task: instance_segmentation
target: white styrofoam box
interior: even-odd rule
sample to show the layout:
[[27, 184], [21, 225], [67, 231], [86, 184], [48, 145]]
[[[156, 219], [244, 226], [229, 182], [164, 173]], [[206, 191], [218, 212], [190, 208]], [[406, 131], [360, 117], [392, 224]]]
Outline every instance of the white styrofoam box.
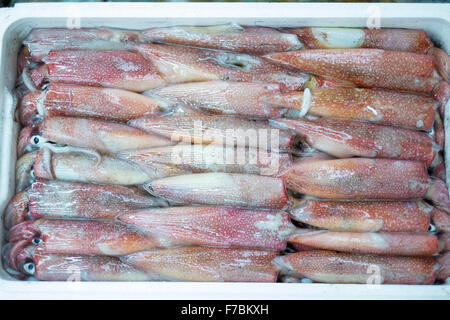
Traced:
[[[21, 42], [33, 27], [65, 27], [69, 26], [94, 27], [113, 27], [135, 29], [182, 24], [203, 25], [233, 22], [242, 24], [280, 27], [297, 26], [324, 26], [365, 27], [379, 21], [381, 27], [419, 28], [425, 30], [435, 43], [450, 53], [450, 4], [411, 4], [289, 3], [63, 3], [37, 3], [33, 4], [19, 4], [12, 8], [0, 8], [0, 214], [14, 193], [14, 178], [18, 124], [13, 121], [14, 98], [11, 94], [16, 76], [16, 58]], [[450, 285], [409, 286], [395, 285], [374, 286], [347, 284], [233, 283], [153, 282], [55, 282], [19, 281], [12, 278], [0, 267], [0, 298], [51, 299], [79, 298], [90, 299], [296, 299], [450, 299]], [[0, 225], [0, 239], [4, 238], [3, 229]], [[446, 128], [448, 120], [446, 116], [445, 122]]]

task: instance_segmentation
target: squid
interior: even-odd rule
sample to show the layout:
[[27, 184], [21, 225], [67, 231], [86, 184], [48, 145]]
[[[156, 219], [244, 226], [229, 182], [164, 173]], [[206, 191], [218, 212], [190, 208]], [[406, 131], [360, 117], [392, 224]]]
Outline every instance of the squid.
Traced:
[[436, 278], [437, 274], [438, 265], [432, 257], [377, 256], [346, 253], [341, 253], [330, 251], [314, 250], [295, 253], [277, 257], [273, 261], [275, 265], [280, 271], [280, 273], [292, 276], [298, 278], [308, 278], [315, 282], [342, 283], [383, 284], [433, 284]]
[[130, 49], [140, 54], [151, 62], [163, 77], [167, 83], [176, 83], [221, 80], [231, 81], [272, 83], [279, 84], [283, 90], [297, 90], [302, 88], [309, 79], [309, 75], [299, 71], [274, 64], [260, 57], [246, 54], [231, 52], [212, 50], [207, 50], [189, 47], [178, 46], [159, 44], [135, 44], [130, 44]]
[[29, 219], [48, 218], [81, 219], [113, 219], [124, 212], [153, 207], [165, 207], [168, 205], [166, 201], [151, 196], [133, 187], [128, 187], [116, 185], [103, 185], [40, 179], [37, 177], [28, 189], [18, 193], [12, 198], [5, 211], [3, 219], [5, 228], [9, 229], [15, 225]]
[[447, 253], [440, 255], [437, 260], [439, 264], [439, 268], [437, 278], [438, 280], [445, 281], [449, 278], [450, 278], [450, 254], [448, 251]]
[[441, 247], [441, 252], [445, 253], [450, 252], [450, 232], [444, 232], [439, 235], [439, 239], [442, 249]]
[[333, 160], [319, 159], [315, 161], [296, 161], [280, 172], [278, 176], [285, 180], [287, 187], [295, 192], [319, 198], [355, 200], [407, 200], [428, 199], [447, 207], [449, 203], [447, 189], [444, 182], [438, 179], [429, 179], [423, 162], [402, 160], [355, 158], [349, 159], [337, 159]]
[[36, 252], [26, 257], [28, 259], [22, 259], [17, 267], [21, 276], [26, 277], [33, 277], [37, 280], [44, 281], [136, 281], [143, 281], [154, 280], [151, 276], [142, 271], [138, 270], [127, 264], [121, 261], [120, 257], [109, 256], [73, 255], [43, 254]]
[[157, 208], [126, 212], [116, 218], [128, 225], [133, 226], [145, 233], [157, 239], [166, 247], [172, 247], [188, 245], [227, 247], [260, 248], [260, 249], [282, 251], [286, 246], [285, 238], [296, 228], [291, 224], [288, 213], [277, 211], [238, 209], [240, 208], [203, 207], [185, 207]]
[[450, 58], [448, 54], [443, 50], [439, 48], [433, 47], [427, 53], [433, 56], [437, 71], [442, 78], [447, 82], [449, 82], [450, 80]]
[[397, 90], [403, 90], [429, 94], [439, 86], [441, 79], [433, 76], [435, 71], [433, 56], [408, 52], [390, 51], [375, 49], [312, 49], [270, 54], [265, 56], [269, 61], [300, 70], [352, 82], [360, 87], [372, 88], [376, 87]]
[[274, 119], [269, 122], [274, 126], [286, 130], [292, 131], [300, 135], [312, 147], [318, 150], [339, 158], [347, 158], [357, 156], [371, 158], [384, 158], [423, 161], [428, 167], [432, 164], [440, 150], [440, 148], [431, 137], [424, 133], [413, 130], [349, 120], [338, 120], [332, 119], [321, 118], [313, 120], [301, 119]]
[[435, 111], [439, 106], [439, 102], [431, 98], [422, 95], [405, 93], [388, 90], [378, 89], [350, 88], [335, 88], [333, 89], [324, 89], [283, 93], [277, 93], [263, 97], [263, 101], [271, 105], [290, 109], [286, 114], [293, 117], [300, 117], [307, 115], [338, 119], [366, 121], [386, 125], [399, 126], [419, 130], [432, 130]]
[[164, 247], [158, 239], [142, 232], [137, 228], [129, 226], [117, 221], [108, 219], [104, 220], [79, 220], [45, 219], [41, 219], [25, 221], [12, 227], [8, 233], [8, 241], [13, 243], [10, 254], [10, 261], [13, 266], [16, 260], [15, 255], [23, 248], [31, 244], [35, 245], [37, 250], [42, 253], [49, 254], [103, 255], [118, 256], [155, 248]]
[[206, 144], [216, 144], [230, 146], [248, 147], [279, 151], [287, 151], [293, 142], [294, 135], [290, 133], [271, 127], [267, 121], [259, 120], [254, 121], [247, 119], [223, 116], [209, 116], [207, 115], [192, 117], [176, 115], [170, 116], [163, 116], [142, 118], [131, 120], [127, 124], [152, 134], [159, 135], [170, 139], [173, 141], [181, 141], [189, 143]]
[[19, 116], [21, 123], [25, 126], [33, 124], [37, 118], [45, 116], [65, 116], [87, 118], [125, 122], [129, 120], [145, 116], [153, 116], [161, 113], [167, 111], [168, 107], [163, 101], [154, 99], [146, 96], [122, 89], [94, 87], [57, 83], [52, 83], [43, 91], [38, 91], [30, 92], [22, 98], [19, 107]]
[[154, 275], [160, 280], [185, 281], [203, 281], [250, 282], [276, 282], [278, 271], [271, 263], [278, 253], [276, 251], [272, 251], [238, 248], [219, 248], [197, 247], [183, 247], [181, 248], [172, 248], [161, 250], [153, 250], [135, 253], [122, 258], [122, 260], [135, 268]]
[[359, 232], [341, 231], [321, 230], [297, 229], [297, 232], [287, 238], [288, 242], [294, 243], [318, 249], [333, 250], [344, 252], [385, 255], [418, 256], [431, 256], [439, 252], [438, 238], [434, 235], [426, 233], [411, 233], [372, 232]]
[[79, 148], [85, 148], [104, 153], [115, 153], [126, 150], [144, 149], [147, 148], [172, 145], [173, 143], [168, 139], [150, 134], [139, 129], [122, 124], [107, 121], [69, 117], [53, 117], [45, 116], [40, 123], [23, 128], [19, 136], [18, 149], [18, 154], [20, 157], [23, 153], [46, 147], [56, 152], [83, 151]]
[[158, 250], [151, 250], [118, 257], [75, 255], [62, 255], [44, 254], [36, 250], [19, 261], [17, 269], [25, 276], [34, 276], [37, 280], [54, 281], [103, 281], [107, 280], [124, 281], [208, 281], [247, 282], [276, 282], [278, 271], [271, 263], [277, 252], [253, 249], [230, 248], [182, 247]]
[[283, 33], [275, 29], [264, 27], [241, 26], [235, 23], [228, 24], [207, 26], [180, 26], [156, 28], [147, 29], [142, 31], [142, 35], [149, 41], [154, 42], [170, 43], [190, 46], [255, 54], [261, 54], [280, 51], [284, 51], [297, 50], [303, 47], [296, 36], [288, 33]]
[[167, 83], [151, 62], [138, 53], [125, 51], [101, 50], [52, 50], [44, 60], [45, 64], [30, 70], [24, 70], [22, 79], [32, 92], [41, 89], [46, 81], [73, 84], [87, 86], [97, 86], [124, 89], [136, 92], [142, 92], [160, 86], [166, 85]]
[[289, 216], [284, 212], [210, 207], [179, 207], [158, 211], [147, 209], [126, 212], [118, 216], [116, 220], [111, 219], [97, 220], [85, 220], [51, 219], [43, 218], [21, 222], [10, 229], [8, 233], [8, 241], [13, 244], [10, 253], [10, 260], [13, 265], [16, 260], [15, 255], [30, 244], [35, 246], [39, 252], [47, 254], [70, 254], [118, 256], [156, 248], [165, 248], [192, 245], [203, 245], [211, 247], [234, 247], [257, 248], [278, 251], [282, 251], [286, 245], [285, 239], [295, 228], [290, 222]]
[[295, 34], [306, 48], [311, 49], [371, 48], [398, 51], [404, 51], [425, 54], [434, 46], [424, 30], [405, 29], [396, 29], [386, 28], [380, 29], [358, 28], [342, 28], [304, 27], [302, 28], [288, 28], [280, 29], [284, 32]]
[[282, 210], [287, 208], [291, 204], [282, 179], [273, 177], [245, 174], [219, 173], [199, 173], [168, 177], [154, 180], [148, 183], [144, 184], [144, 188], [154, 195], [165, 198], [171, 201], [184, 204], [199, 204], [221, 206], [274, 209]]
[[53, 50], [81, 49], [86, 50], [124, 50], [128, 42], [148, 42], [140, 31], [109, 28], [77, 28], [73, 29], [61, 28], [36, 28], [31, 31], [27, 38], [23, 42], [28, 50], [30, 55], [34, 61], [41, 61]]
[[[293, 220], [318, 228], [337, 231], [360, 232], [427, 232], [430, 228], [430, 217], [440, 213], [441, 211], [422, 201], [316, 201], [304, 199], [297, 202], [294, 208], [289, 210], [290, 215]], [[432, 220], [438, 229], [439, 229], [434, 219]]]
[[46, 148], [40, 150], [31, 152], [24, 155], [18, 160], [16, 167], [16, 192], [22, 191], [30, 185], [34, 178], [40, 178], [54, 180], [107, 184], [128, 185], [138, 185], [148, 181], [157, 177], [164, 177], [176, 173], [180, 173], [178, 169], [168, 166], [156, 166], [150, 170], [149, 168], [142, 168], [135, 164], [127, 161], [108, 156], [103, 156], [99, 159], [90, 154], [73, 152], [67, 153], [54, 153]]
[[242, 173], [266, 175], [272, 175], [276, 174], [283, 168], [291, 163], [291, 154], [252, 148], [238, 148], [211, 144], [212, 145], [190, 144], [178, 144], [174, 146], [158, 147], [147, 149], [124, 151], [117, 154], [118, 158], [130, 161], [135, 163], [142, 167], [151, 169], [159, 165], [167, 165], [178, 168], [185, 173], [219, 172], [236, 173]]
[[196, 110], [207, 114], [222, 115], [232, 115], [259, 119], [270, 118], [280, 118], [286, 110], [271, 106], [261, 100], [267, 95], [281, 92], [281, 88], [279, 84], [262, 83], [239, 82], [214, 80], [216, 81], [211, 81], [177, 84], [151, 90], [143, 93], [144, 95], [158, 99], [163, 98], [174, 104], [180, 103]]
[[450, 216], [448, 213], [448, 209], [440, 207], [436, 207], [431, 213], [431, 218], [436, 228], [439, 232], [450, 233]]

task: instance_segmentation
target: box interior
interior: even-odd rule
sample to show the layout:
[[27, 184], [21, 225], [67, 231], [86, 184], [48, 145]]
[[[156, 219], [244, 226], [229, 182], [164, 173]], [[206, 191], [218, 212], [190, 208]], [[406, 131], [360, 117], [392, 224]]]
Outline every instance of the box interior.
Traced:
[[[16, 144], [19, 126], [13, 119], [15, 100], [12, 93], [16, 77], [16, 60], [21, 43], [33, 27], [65, 27], [80, 16], [80, 27], [109, 27], [137, 29], [175, 25], [208, 25], [235, 22], [240, 24], [276, 27], [317, 26], [366, 27], [368, 4], [351, 6], [352, 10], [344, 11], [345, 5], [329, 9], [330, 5], [279, 4], [270, 11], [271, 4], [265, 8], [257, 4], [253, 6], [234, 4], [225, 5], [197, 4], [189, 7], [184, 4], [117, 4], [106, 7], [99, 3], [70, 5], [50, 4], [37, 6], [31, 5], [19, 5], [7, 11], [0, 12], [0, 23], [1, 56], [0, 97], [0, 208], [1, 214], [14, 193], [14, 183], [16, 155]], [[262, 299], [319, 298], [397, 298], [405, 295], [412, 298], [450, 298], [450, 288], [449, 284], [428, 286], [412, 286], [386, 285], [381, 286], [321, 284], [300, 284], [204, 283], [157, 282], [139, 283], [66, 283], [45, 283], [34, 281], [19, 281], [9, 276], [2, 267], [0, 271], [0, 297], [2, 292], [8, 297], [23, 296], [33, 298], [44, 298], [56, 293], [62, 298], [70, 292], [81, 297], [95, 296], [105, 298], [126, 297], [181, 298], [192, 297], [210, 299], [228, 297], [234, 299], [257, 296]], [[436, 45], [450, 53], [450, 21], [439, 17], [419, 17], [421, 12], [419, 4], [411, 16], [399, 10], [402, 6], [390, 6], [394, 11], [389, 11], [389, 6], [379, 5], [383, 13], [380, 20], [381, 27], [414, 28], [424, 29]], [[441, 5], [442, 10], [450, 17], [450, 6]], [[0, 225], [0, 237], [4, 242], [4, 229]], [[158, 9], [146, 17], [146, 10], [151, 10]], [[326, 17], [326, 11], [337, 16]], [[435, 5], [437, 16], [439, 9]]]

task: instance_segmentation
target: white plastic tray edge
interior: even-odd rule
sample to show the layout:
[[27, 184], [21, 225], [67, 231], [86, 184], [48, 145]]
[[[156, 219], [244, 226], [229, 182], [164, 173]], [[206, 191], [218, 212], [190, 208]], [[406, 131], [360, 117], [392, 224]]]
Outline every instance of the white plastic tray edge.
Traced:
[[[420, 23], [427, 20], [426, 31], [449, 52], [450, 48], [450, 4], [353, 4], [319, 3], [313, 4], [273, 3], [67, 3], [19, 4], [12, 8], [0, 9], [0, 194], [0, 213], [13, 193], [15, 157], [15, 143], [17, 135], [17, 125], [12, 120], [12, 99], [11, 92], [14, 75], [9, 71], [15, 69], [17, 46], [30, 28], [38, 25], [59, 26], [69, 17], [80, 16], [82, 20], [82, 26], [111, 26], [135, 28], [143, 28], [153, 25], [166, 25], [175, 23], [206, 24], [231, 21], [259, 25], [273, 25], [364, 26], [371, 7], [380, 10], [382, 27], [398, 27], [421, 28]], [[386, 285], [376, 286], [345, 284], [225, 283], [160, 282], [51, 282], [19, 281], [12, 279], [1, 268], [0, 275], [0, 299], [190, 299], [408, 299], [450, 299], [450, 285], [418, 286]], [[19, 28], [21, 24], [27, 25], [28, 30], [22, 30], [15, 39], [11, 38], [12, 29]], [[449, 122], [447, 113], [445, 121]]]

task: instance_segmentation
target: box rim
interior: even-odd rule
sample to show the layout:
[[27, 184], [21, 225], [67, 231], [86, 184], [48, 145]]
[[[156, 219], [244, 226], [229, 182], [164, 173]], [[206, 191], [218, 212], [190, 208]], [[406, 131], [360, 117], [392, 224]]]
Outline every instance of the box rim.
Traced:
[[[379, 291], [376, 287], [369, 289], [367, 285], [349, 284], [297, 284], [275, 283], [209, 283], [187, 282], [94, 282], [78, 283], [56, 282], [23, 282], [15, 280], [0, 279], [0, 297], [7, 299], [13, 299], [18, 297], [38, 299], [53, 298], [107, 298], [148, 298], [150, 294], [155, 298], [170, 298], [181, 299], [186, 297], [200, 299], [224, 298], [239, 299], [257, 298], [262, 299], [321, 299], [325, 298], [342, 299], [356, 298], [361, 299], [450, 299], [450, 285], [408, 285], [383, 285]], [[343, 3], [75, 3], [34, 3], [24, 4], [20, 3], [11, 8], [0, 9], [0, 42], [3, 43], [4, 36], [10, 27], [24, 19], [37, 18], [64, 18], [70, 16], [67, 8], [91, 9], [82, 17], [91, 18], [184, 18], [231, 18], [236, 19], [249, 18], [267, 19], [280, 18], [280, 10], [283, 10], [284, 18], [331, 18], [326, 12], [333, 12], [333, 18], [367, 18], [364, 14], [368, 7], [375, 5], [382, 10], [384, 18], [395, 18], [440, 19], [450, 23], [450, 4], [372, 3], [347, 4]], [[2, 152], [12, 149], [0, 145]], [[2, 105], [6, 95], [2, 94], [0, 105]], [[3, 46], [0, 46], [0, 58], [3, 54]], [[241, 290], [244, 284], [247, 290]], [[0, 71], [3, 67], [1, 60]]]

